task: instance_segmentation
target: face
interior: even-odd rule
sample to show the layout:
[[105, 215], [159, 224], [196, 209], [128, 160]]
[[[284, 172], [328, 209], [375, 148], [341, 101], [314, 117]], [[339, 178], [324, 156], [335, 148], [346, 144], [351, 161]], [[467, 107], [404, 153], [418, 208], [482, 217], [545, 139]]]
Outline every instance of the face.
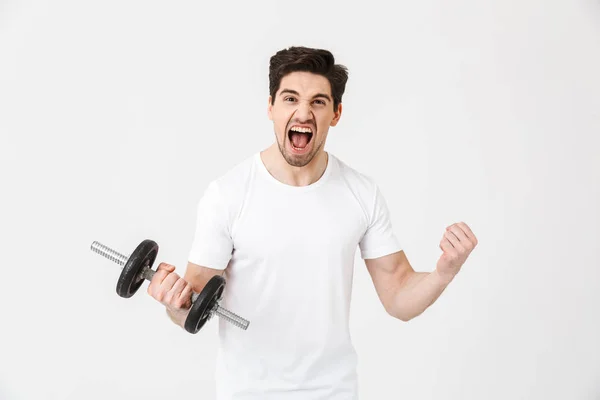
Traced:
[[307, 72], [292, 72], [282, 78], [279, 89], [275, 95], [274, 105], [270, 96], [268, 109], [269, 119], [273, 121], [276, 139], [280, 152], [288, 164], [297, 167], [302, 167], [310, 163], [317, 154], [322, 151], [327, 137], [329, 127], [337, 124], [341, 115], [342, 105], [338, 104], [337, 111], [333, 107], [333, 98], [329, 81], [323, 76]]

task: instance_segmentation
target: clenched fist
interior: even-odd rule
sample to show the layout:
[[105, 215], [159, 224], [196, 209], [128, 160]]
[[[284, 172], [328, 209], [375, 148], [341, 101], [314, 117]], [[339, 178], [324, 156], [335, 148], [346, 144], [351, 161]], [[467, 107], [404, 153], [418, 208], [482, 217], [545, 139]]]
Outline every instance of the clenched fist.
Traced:
[[470, 254], [477, 245], [477, 239], [469, 227], [463, 222], [459, 222], [447, 227], [440, 244], [440, 248], [443, 252], [437, 263], [436, 269], [439, 275], [448, 280], [452, 280], [460, 270], [463, 265]]
[[172, 264], [161, 263], [158, 267], [156, 272], [153, 277], [147, 291], [154, 298], [162, 304], [166, 306], [166, 308], [175, 313], [183, 313], [187, 312], [191, 305], [192, 288], [190, 284], [174, 272], [175, 268]]

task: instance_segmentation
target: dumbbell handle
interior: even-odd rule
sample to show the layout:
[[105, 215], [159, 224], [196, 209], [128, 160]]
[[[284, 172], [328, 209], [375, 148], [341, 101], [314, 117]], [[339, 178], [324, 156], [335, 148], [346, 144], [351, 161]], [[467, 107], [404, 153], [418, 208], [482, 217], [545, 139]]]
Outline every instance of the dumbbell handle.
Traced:
[[[129, 257], [122, 254], [96, 241], [91, 244], [91, 250], [118, 264], [122, 267], [127, 263]], [[249, 325], [249, 321], [222, 307], [215, 303], [212, 312], [223, 318], [234, 325], [242, 329], [246, 330]], [[145, 279], [151, 281], [156, 271], [151, 269], [150, 267], [145, 267], [137, 276], [136, 281]], [[199, 293], [193, 292], [191, 298], [192, 304], [199, 297]]]

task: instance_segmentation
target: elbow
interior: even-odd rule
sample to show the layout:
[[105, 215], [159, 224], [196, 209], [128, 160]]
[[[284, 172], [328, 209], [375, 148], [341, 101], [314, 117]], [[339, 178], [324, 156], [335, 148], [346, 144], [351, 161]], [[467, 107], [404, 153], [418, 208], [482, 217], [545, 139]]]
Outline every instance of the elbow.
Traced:
[[404, 315], [400, 315], [396, 317], [396, 318], [404, 322], [408, 322], [414, 318], [414, 316]]
[[420, 312], [411, 312], [410, 310], [398, 309], [396, 310], [387, 310], [388, 314], [395, 318], [404, 322], [408, 322], [422, 314], [424, 310]]
[[387, 313], [391, 316], [395, 318], [404, 322], [408, 322], [413, 319], [417, 315], [412, 315], [408, 313], [403, 310], [396, 310], [386, 309]]

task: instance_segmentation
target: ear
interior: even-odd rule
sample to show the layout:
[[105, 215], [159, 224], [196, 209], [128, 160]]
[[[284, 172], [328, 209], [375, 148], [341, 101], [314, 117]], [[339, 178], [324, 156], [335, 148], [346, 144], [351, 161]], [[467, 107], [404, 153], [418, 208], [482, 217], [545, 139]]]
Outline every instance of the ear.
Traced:
[[268, 99], [268, 116], [271, 121], [273, 120], [272, 111], [272, 96], [269, 96]]
[[334, 127], [335, 126], [337, 125], [341, 117], [342, 111], [342, 104], [340, 103], [332, 121], [331, 120], [330, 126]]

